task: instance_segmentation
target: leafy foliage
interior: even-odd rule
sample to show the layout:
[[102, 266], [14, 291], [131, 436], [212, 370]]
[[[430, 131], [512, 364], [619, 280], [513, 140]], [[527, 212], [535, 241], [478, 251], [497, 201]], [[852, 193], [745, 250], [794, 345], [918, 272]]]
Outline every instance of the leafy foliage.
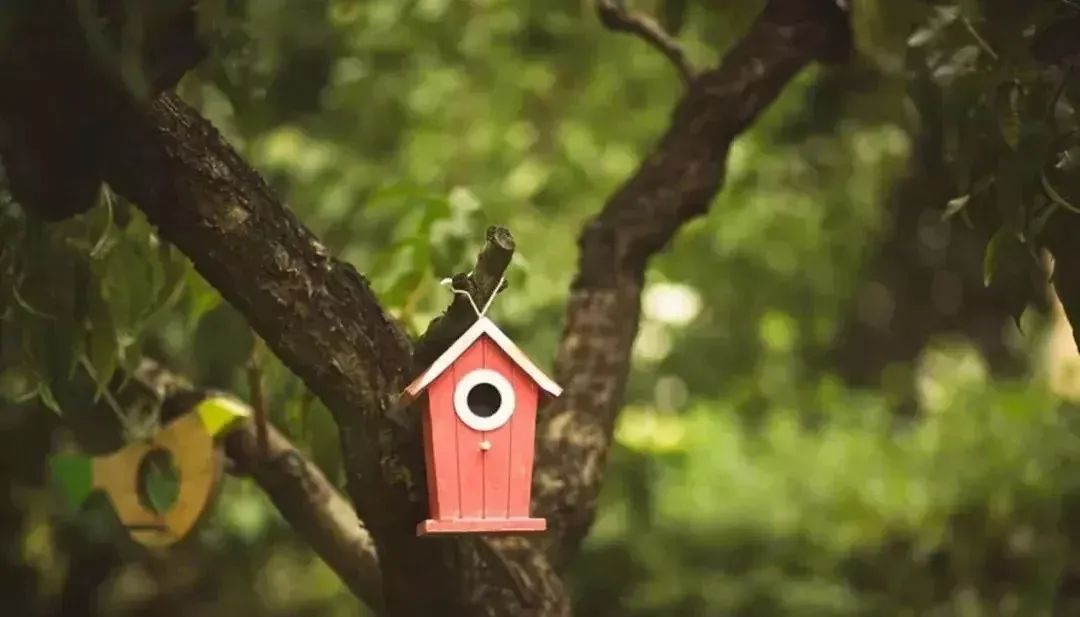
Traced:
[[[849, 68], [807, 70], [729, 154], [725, 189], [706, 218], [689, 226], [648, 274], [633, 374], [594, 535], [572, 577], [581, 615], [1068, 615], [1080, 610], [1067, 588], [1075, 573], [1077, 488], [1069, 472], [1079, 453], [1071, 404], [1058, 399], [1063, 387], [1044, 360], [1042, 319], [1023, 310], [1046, 292], [1042, 245], [1046, 230], [1080, 212], [1076, 74], [1035, 62], [1029, 50], [1034, 32], [1077, 12], [1067, 1], [852, 2], [859, 53]], [[552, 354], [576, 257], [574, 237], [663, 132], [682, 87], [672, 66], [640, 41], [602, 31], [586, 4], [522, 0], [318, 2], [200, 2], [213, 52], [178, 88], [235, 144], [333, 253], [368, 275], [383, 304], [414, 334], [449, 301], [438, 280], [468, 268], [487, 224], [510, 226], [520, 246], [493, 315], [524, 348], [541, 361]], [[146, 353], [207, 385], [245, 394], [244, 366], [259, 354], [248, 325], [174, 248], [159, 241], [137, 209], [104, 189], [94, 209], [62, 223], [45, 226], [0, 192], [0, 402], [15, 411], [36, 402], [68, 417], [91, 404], [73, 382], [90, 377], [98, 390]], [[941, 173], [946, 182], [894, 207], [917, 210], [948, 228], [975, 227], [989, 239], [970, 265], [1026, 328], [1002, 335], [1029, 360], [1018, 376], [993, 375], [968, 345], [935, 341], [914, 367], [891, 367], [874, 388], [856, 389], [818, 356], [842, 333], [845, 315], [858, 310], [870, 256], [896, 233], [885, 213], [912, 160]], [[201, 571], [200, 583], [220, 593], [210, 614], [354, 614], [353, 600], [294, 538], [255, 487], [233, 479], [191, 553], [168, 558]], [[271, 416], [333, 478], [340, 466], [336, 429], [326, 410], [278, 360], [264, 357], [262, 367]], [[743, 31], [762, 3], [635, 2], [678, 34], [695, 64], [706, 66]], [[116, 614], [136, 613], [137, 599], [166, 587], [137, 583], [158, 571], [148, 559], [125, 554], [109, 587]], [[108, 510], [89, 508], [78, 518], [38, 514], [24, 531], [33, 538], [66, 530], [113, 541], [122, 533], [104, 522]], [[38, 572], [51, 572], [68, 547], [29, 540]], [[926, 297], [896, 297], [891, 301], [922, 307]], [[23, 459], [46, 455], [27, 445]], [[911, 398], [913, 415], [897, 412]]]
[[98, 384], [99, 392], [106, 387], [118, 367], [132, 368], [140, 356], [145, 333], [159, 324], [162, 316], [178, 298], [190, 267], [180, 252], [158, 240], [143, 215], [105, 190], [97, 207], [62, 224], [47, 225], [26, 215], [16, 203], [5, 202], [1, 222], [3, 252], [0, 293], [4, 301], [4, 397], [17, 402], [36, 397], [55, 412], [62, 411], [56, 393], [78, 373], [84, 371]]

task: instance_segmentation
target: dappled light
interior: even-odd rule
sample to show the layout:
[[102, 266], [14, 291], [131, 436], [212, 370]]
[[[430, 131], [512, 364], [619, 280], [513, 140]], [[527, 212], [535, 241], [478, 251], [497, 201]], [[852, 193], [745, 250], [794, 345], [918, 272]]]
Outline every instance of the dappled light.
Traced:
[[[541, 616], [566, 617], [1068, 616], [1080, 614], [1080, 239], [1080, 4], [1072, 0], [866, 1], [537, 0], [63, 2], [0, 3], [0, 614], [21, 617]], [[160, 528], [181, 509], [192, 513], [179, 535], [148, 542], [138, 525]], [[509, 342], [460, 341], [482, 312]], [[416, 530], [447, 513], [466, 535], [432, 540]], [[490, 512], [536, 533], [478, 534]], [[449, 387], [466, 366], [494, 368], [497, 379]], [[165, 428], [180, 419], [204, 434], [195, 448]]]

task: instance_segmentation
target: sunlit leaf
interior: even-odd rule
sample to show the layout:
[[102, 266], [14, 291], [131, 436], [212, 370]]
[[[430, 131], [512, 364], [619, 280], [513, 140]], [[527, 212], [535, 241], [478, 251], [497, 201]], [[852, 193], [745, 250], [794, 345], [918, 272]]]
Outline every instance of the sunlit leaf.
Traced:
[[251, 409], [246, 405], [227, 397], [211, 396], [200, 401], [196, 407], [196, 411], [201, 419], [208, 433], [212, 435], [217, 435], [232, 428], [239, 422], [251, 417]]

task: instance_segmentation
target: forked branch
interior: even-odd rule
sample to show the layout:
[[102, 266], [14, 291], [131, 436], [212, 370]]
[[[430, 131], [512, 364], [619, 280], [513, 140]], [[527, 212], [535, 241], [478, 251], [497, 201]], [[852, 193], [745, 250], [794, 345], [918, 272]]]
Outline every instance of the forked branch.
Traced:
[[538, 466], [534, 481], [534, 498], [540, 512], [551, 519], [550, 556], [557, 567], [565, 567], [590, 527], [616, 419], [622, 403], [640, 311], [640, 297], [645, 270], [651, 257], [664, 248], [687, 221], [704, 213], [722, 185], [727, 154], [734, 139], [773, 102], [787, 83], [805, 66], [815, 60], [833, 61], [845, 57], [851, 39], [846, 15], [835, 0], [770, 0], [745, 37], [726, 54], [719, 67], [697, 76], [676, 109], [670, 128], [633, 176], [609, 199], [603, 210], [588, 223], [579, 238], [579, 268], [567, 306], [565, 328], [556, 359], [555, 378], [564, 388], [563, 396], [541, 412], [538, 430]]
[[678, 71], [684, 83], [688, 85], [695, 79], [696, 72], [682, 47], [659, 23], [647, 14], [629, 8], [624, 0], [595, 0], [596, 12], [604, 26], [614, 31], [631, 34], [639, 37], [658, 50], [668, 58]]

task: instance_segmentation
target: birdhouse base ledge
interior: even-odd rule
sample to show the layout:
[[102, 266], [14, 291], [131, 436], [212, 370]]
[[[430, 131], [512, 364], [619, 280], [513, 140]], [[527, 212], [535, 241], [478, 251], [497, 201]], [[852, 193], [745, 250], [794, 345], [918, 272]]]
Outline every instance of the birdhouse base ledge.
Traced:
[[444, 520], [428, 519], [418, 525], [417, 532], [419, 536], [434, 535], [465, 534], [510, 534], [546, 531], [546, 520], [541, 518], [526, 518], [491, 519], [448, 519]]

